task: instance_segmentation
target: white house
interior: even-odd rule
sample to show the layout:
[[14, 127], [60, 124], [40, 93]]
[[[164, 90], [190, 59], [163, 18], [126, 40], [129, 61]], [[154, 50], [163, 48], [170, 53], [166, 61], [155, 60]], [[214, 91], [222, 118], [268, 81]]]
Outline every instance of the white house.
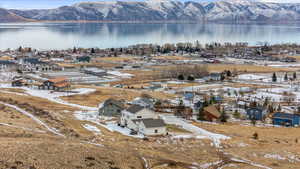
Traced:
[[134, 105], [123, 111], [121, 113], [122, 115], [120, 121], [121, 126], [123, 126], [135, 131], [136, 131], [145, 135], [165, 135], [166, 133], [166, 127], [164, 122], [160, 119], [156, 113], [149, 109], [141, 106], [139, 105]]
[[168, 132], [166, 130], [166, 126], [163, 120], [161, 119], [142, 119], [139, 124], [139, 132], [145, 135], [164, 135]]

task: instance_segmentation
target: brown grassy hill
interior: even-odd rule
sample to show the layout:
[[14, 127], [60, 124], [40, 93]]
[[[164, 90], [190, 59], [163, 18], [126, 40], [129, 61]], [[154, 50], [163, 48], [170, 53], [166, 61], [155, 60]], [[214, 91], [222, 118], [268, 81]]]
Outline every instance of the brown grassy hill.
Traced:
[[5, 9], [1, 8], [0, 9], [0, 22], [19, 22], [32, 21], [29, 19], [27, 19], [23, 17], [17, 15]]

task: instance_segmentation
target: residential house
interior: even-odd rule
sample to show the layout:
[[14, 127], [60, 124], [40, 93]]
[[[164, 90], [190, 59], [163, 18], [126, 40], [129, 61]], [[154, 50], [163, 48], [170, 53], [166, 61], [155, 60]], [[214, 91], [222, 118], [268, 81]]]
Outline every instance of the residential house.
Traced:
[[132, 130], [132, 131], [136, 131], [137, 133], [141, 133], [145, 135], [165, 135], [166, 133], [166, 127], [164, 123], [161, 119], [159, 119], [157, 114], [151, 110], [142, 106], [138, 105], [133, 105], [127, 109], [122, 111], [122, 117], [121, 115], [120, 125], [128, 128]]
[[185, 92], [184, 95], [184, 99], [187, 100], [193, 100], [195, 95], [193, 92]]
[[155, 103], [154, 99], [150, 98], [142, 97], [138, 97], [134, 99], [131, 103], [131, 104], [135, 105], [139, 105], [143, 107], [149, 108], [153, 108], [154, 107], [154, 103]]
[[260, 120], [260, 121], [264, 120], [266, 113], [267, 112], [262, 109], [264, 108], [255, 107], [251, 107], [253, 108], [249, 108], [246, 110], [247, 116], [247, 118], [251, 120]]
[[124, 110], [124, 106], [122, 102], [111, 98], [107, 100], [99, 105], [99, 115], [102, 116], [116, 117], [120, 117], [121, 115], [121, 111]]
[[298, 114], [293, 114], [277, 112], [278, 113], [274, 113], [272, 119], [274, 125], [291, 126], [299, 126], [300, 124], [300, 115]]
[[204, 101], [198, 101], [194, 103], [194, 108], [195, 112], [197, 112], [198, 113], [200, 109], [202, 109], [204, 106]]
[[5, 60], [0, 60], [0, 71], [7, 71], [12, 70], [17, 68], [17, 64], [11, 61]]
[[90, 62], [91, 61], [91, 57], [89, 56], [79, 56], [81, 57], [77, 57], [77, 61], [80, 62]]
[[17, 80], [13, 80], [12, 83], [12, 87], [21, 87], [25, 85], [26, 85], [26, 81], [22, 79], [15, 79]]
[[59, 91], [64, 90], [71, 87], [70, 83], [68, 81], [65, 77], [60, 77], [58, 78], [50, 79], [43, 82], [44, 83], [39, 86], [39, 89], [50, 90], [54, 90]]
[[222, 77], [222, 74], [220, 73], [211, 73], [209, 76], [209, 80], [216, 81], [220, 81]]
[[86, 74], [92, 75], [100, 77], [108, 75], [107, 74], [107, 72], [105, 70], [93, 67], [91, 68], [84, 68], [83, 72]]
[[245, 93], [249, 93], [253, 92], [253, 89], [250, 87], [241, 87], [239, 91]]
[[206, 107], [203, 109], [204, 116], [204, 120], [205, 119], [208, 121], [218, 121], [218, 120], [221, 116], [221, 114], [217, 108], [213, 105]]
[[41, 61], [37, 58], [26, 58], [22, 60], [20, 64], [19, 69], [22, 71], [28, 72], [43, 71], [52, 71], [53, 69], [53, 64], [48, 63], [43, 61]]
[[158, 135], [165, 135], [167, 133], [166, 129], [166, 125], [162, 119], [142, 119], [139, 124], [139, 132], [145, 135], [153, 135], [151, 136]]

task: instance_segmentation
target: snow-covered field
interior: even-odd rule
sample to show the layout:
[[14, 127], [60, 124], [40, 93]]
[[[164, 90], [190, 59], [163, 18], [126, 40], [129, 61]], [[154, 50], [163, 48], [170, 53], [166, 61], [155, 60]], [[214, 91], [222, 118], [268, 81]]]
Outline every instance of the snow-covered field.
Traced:
[[50, 127], [45, 123], [43, 122], [39, 119], [30, 113], [14, 105], [9, 104], [2, 102], [0, 102], [0, 104], [2, 104], [6, 106], [14, 109], [18, 111], [27, 116], [37, 123], [44, 127], [50, 132], [56, 135], [63, 136], [64, 138], [64, 135], [60, 133], [59, 132], [59, 131], [55, 129]]
[[[39, 90], [35, 88], [21, 87], [17, 87], [20, 89], [26, 90], [25, 91], [25, 93], [30, 95], [33, 96], [43, 98], [56, 103], [63, 104], [68, 106], [75, 107], [80, 109], [92, 111], [96, 111], [98, 109], [95, 107], [81, 106], [81, 105], [69, 103], [59, 98], [63, 96], [79, 95], [88, 94], [93, 92], [97, 90], [89, 88], [82, 88], [74, 89], [68, 92], [53, 92], [49, 90]], [[0, 88], [12, 88], [10, 84], [0, 84]]]
[[82, 121], [89, 121], [96, 124], [101, 126], [107, 129], [112, 132], [117, 132], [127, 136], [129, 136], [137, 138], [143, 138], [144, 136], [139, 134], [137, 135], [130, 135], [130, 130], [127, 128], [123, 128], [119, 126], [118, 125], [116, 121], [113, 121], [105, 122], [105, 119], [104, 122], [100, 116], [99, 118], [99, 115], [97, 111], [76, 111], [74, 114], [75, 118]]
[[101, 135], [101, 130], [95, 126], [88, 124], [84, 124], [83, 127], [88, 130], [92, 132], [96, 135]]
[[123, 78], [130, 78], [134, 76], [134, 75], [127, 73], [125, 73], [117, 71], [108, 71], [107, 73], [109, 74]]
[[213, 133], [198, 127], [191, 124], [185, 120], [180, 118], [173, 115], [169, 115], [161, 114], [160, 116], [167, 124], [171, 124], [179, 126], [186, 130], [191, 132], [193, 134], [189, 135], [174, 136], [176, 139], [176, 137], [178, 138], [182, 137], [183, 138], [192, 138], [190, 137], [202, 139], [205, 138], [211, 139], [216, 147], [220, 147], [221, 140], [228, 139], [230, 139], [230, 137], [224, 135]]

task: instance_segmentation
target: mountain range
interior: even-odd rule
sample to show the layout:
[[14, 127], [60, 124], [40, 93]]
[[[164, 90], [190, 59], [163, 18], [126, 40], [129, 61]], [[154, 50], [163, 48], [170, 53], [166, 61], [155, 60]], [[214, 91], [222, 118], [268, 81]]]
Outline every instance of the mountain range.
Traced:
[[17, 9], [0, 9], [0, 22], [42, 21], [92, 21], [139, 22], [201, 22], [205, 21], [220, 22], [250, 22], [254, 21], [263, 22], [275, 22], [300, 21], [300, 3], [271, 3], [253, 0], [223, 0], [212, 2], [205, 2], [187, 1], [183, 2], [179, 1], [161, 0], [149, 0], [147, 1], [113, 1], [85, 2], [79, 3], [69, 6], [63, 6], [58, 8], [52, 9], [16, 10]]

